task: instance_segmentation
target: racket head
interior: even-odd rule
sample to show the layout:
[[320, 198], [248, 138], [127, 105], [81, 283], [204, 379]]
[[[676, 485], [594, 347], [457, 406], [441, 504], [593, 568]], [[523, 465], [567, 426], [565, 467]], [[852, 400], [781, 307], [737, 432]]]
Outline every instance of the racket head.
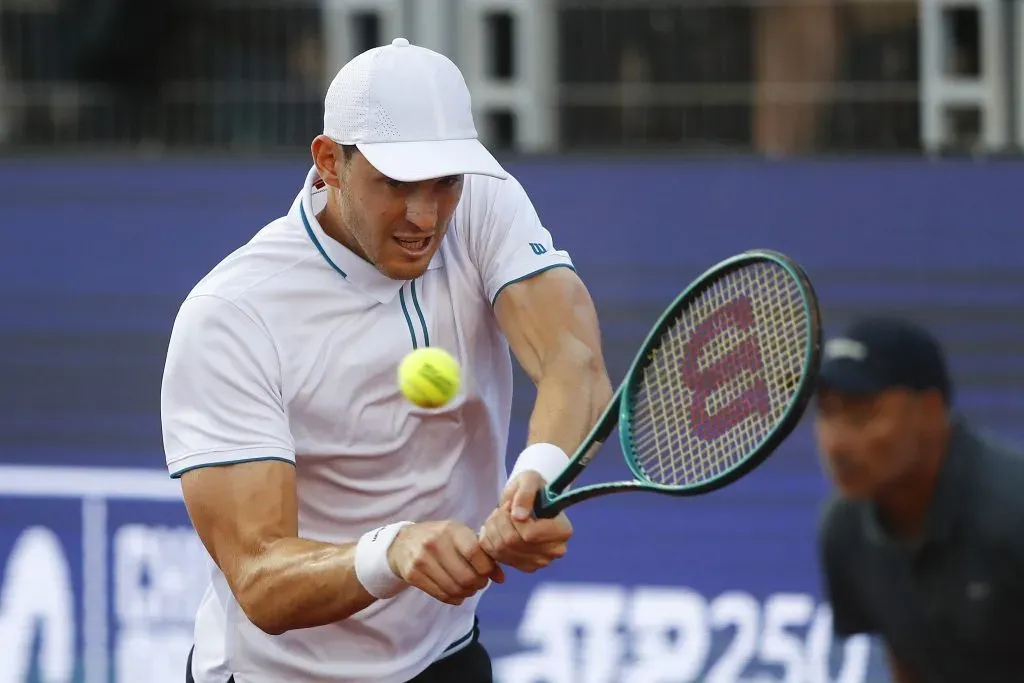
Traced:
[[709, 268], [678, 296], [649, 333], [621, 388], [618, 425], [623, 455], [641, 488], [676, 495], [698, 495], [726, 486], [758, 467], [792, 432], [800, 420], [814, 391], [819, 370], [822, 339], [821, 318], [816, 294], [802, 266], [780, 252], [758, 249], [736, 255]]

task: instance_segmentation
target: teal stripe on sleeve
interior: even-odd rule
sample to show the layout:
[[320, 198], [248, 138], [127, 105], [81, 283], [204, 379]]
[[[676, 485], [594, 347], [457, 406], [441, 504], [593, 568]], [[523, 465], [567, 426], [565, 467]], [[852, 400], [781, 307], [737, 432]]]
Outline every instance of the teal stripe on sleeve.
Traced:
[[496, 302], [498, 297], [504, 289], [511, 285], [524, 281], [549, 270], [556, 268], [567, 268], [576, 273], [576, 270], [574, 266], [567, 263], [556, 263], [538, 269], [520, 277], [507, 282], [500, 287], [495, 294], [491, 302], [492, 307]]
[[256, 462], [277, 461], [295, 466], [295, 462], [286, 458], [271, 456], [266, 457], [244, 458], [234, 460], [201, 464], [188, 467], [170, 474], [171, 479], [180, 479], [185, 473], [200, 469], [226, 466]]

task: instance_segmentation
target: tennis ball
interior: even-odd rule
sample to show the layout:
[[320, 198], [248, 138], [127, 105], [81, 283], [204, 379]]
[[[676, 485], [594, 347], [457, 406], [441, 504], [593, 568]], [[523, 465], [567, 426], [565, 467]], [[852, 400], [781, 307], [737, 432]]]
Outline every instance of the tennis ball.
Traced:
[[444, 350], [436, 347], [425, 347], [413, 351], [405, 356], [398, 368], [398, 377], [399, 387], [404, 396], [415, 405], [425, 408], [436, 408], [445, 405], [457, 394], [461, 382], [459, 362]]

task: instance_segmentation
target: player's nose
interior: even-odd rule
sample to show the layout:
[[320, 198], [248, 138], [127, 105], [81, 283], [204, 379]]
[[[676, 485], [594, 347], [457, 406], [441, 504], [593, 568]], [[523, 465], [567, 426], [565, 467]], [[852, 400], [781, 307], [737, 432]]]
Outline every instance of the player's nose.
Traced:
[[410, 197], [407, 203], [406, 220], [425, 231], [432, 231], [436, 225], [438, 213], [438, 205], [437, 200], [429, 197]]

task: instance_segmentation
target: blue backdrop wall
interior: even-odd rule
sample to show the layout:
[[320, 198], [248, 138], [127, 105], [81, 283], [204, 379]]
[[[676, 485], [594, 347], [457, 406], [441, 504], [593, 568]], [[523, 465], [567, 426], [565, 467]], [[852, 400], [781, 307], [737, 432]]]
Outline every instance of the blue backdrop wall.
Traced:
[[[205, 559], [191, 532], [175, 486], [163, 475], [158, 412], [159, 383], [166, 340], [177, 304], [200, 276], [265, 223], [286, 211], [304, 177], [306, 163], [65, 161], [0, 163], [0, 377], [0, 681], [179, 681], [195, 603], [205, 586]], [[949, 347], [963, 412], [1013, 438], [1024, 436], [1024, 240], [1017, 209], [1024, 164], [942, 161], [762, 163], [733, 161], [583, 160], [510, 162], [560, 246], [569, 250], [598, 303], [612, 377], [619, 380], [657, 312], [700, 271], [734, 252], [761, 246], [785, 251], [805, 264], [822, 299], [830, 329], [867, 310], [902, 311], [932, 326]], [[583, 506], [574, 515], [577, 531], [570, 556], [540, 575], [519, 576], [487, 593], [480, 617], [500, 680], [510, 683], [632, 681], [868, 681], [881, 677], [879, 649], [863, 639], [831, 643], [828, 608], [820, 596], [814, 542], [818, 511], [828, 492], [805, 424], [768, 465], [738, 484], [707, 498], [677, 501], [639, 495]], [[520, 375], [512, 438], [513, 448], [522, 440], [533, 391]], [[613, 448], [605, 450], [594, 478], [622, 473]]]

